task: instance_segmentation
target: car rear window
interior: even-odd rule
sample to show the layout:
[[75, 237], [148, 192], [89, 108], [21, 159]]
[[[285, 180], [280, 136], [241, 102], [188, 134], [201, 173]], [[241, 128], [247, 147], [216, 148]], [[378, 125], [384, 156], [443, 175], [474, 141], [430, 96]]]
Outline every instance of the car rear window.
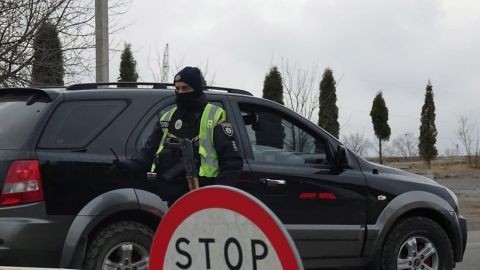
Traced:
[[126, 107], [127, 103], [122, 100], [103, 100], [97, 101], [87, 100], [85, 101], [74, 101], [62, 103], [55, 111], [54, 114], [49, 121], [38, 146], [40, 148], [81, 148], [86, 146], [107, 127], [122, 110]]
[[18, 95], [20, 94], [8, 94], [6, 95], [0, 95], [0, 149], [19, 149], [26, 141], [31, 133], [33, 132], [36, 125], [41, 116], [46, 104], [49, 101], [40, 95], [36, 94]]

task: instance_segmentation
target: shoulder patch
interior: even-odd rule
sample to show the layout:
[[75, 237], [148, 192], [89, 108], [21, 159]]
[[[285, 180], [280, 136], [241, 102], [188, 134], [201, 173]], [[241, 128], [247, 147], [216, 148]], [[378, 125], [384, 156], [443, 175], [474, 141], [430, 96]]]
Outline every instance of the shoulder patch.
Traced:
[[168, 128], [169, 126], [169, 122], [171, 121], [160, 121], [160, 124], [161, 128]]
[[227, 122], [224, 122], [220, 124], [225, 135], [229, 136], [233, 136], [233, 129], [231, 124]]

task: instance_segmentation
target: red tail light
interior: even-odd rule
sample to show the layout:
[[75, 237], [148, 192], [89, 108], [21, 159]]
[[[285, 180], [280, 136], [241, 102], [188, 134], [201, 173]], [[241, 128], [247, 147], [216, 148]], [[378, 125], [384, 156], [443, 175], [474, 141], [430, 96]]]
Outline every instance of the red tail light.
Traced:
[[23, 160], [21, 161], [14, 161], [9, 168], [0, 197], [0, 206], [8, 206], [34, 202], [43, 201], [44, 197], [42, 184], [40, 176], [39, 163], [35, 160]]

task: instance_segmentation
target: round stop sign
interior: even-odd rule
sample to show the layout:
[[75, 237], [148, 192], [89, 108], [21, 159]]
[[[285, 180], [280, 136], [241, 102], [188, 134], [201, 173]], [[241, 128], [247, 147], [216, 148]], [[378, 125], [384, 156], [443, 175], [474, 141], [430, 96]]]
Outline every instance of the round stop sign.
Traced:
[[276, 216], [261, 202], [249, 194], [234, 188], [223, 186], [210, 186], [193, 191], [179, 199], [169, 210], [157, 229], [151, 249], [149, 269], [157, 270], [162, 269], [250, 269], [254, 270], [267, 269], [281, 269], [290, 270], [303, 269], [300, 259], [290, 236]]

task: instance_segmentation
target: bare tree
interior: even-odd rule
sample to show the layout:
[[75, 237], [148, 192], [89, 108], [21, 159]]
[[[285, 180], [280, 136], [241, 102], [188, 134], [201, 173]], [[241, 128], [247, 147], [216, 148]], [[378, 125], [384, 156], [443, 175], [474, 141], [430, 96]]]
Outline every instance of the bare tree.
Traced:
[[[313, 66], [309, 69], [302, 69], [297, 64], [291, 65], [288, 60], [282, 59], [280, 70], [282, 77], [284, 92], [284, 100], [285, 106], [291, 109], [297, 113], [312, 121], [319, 108], [319, 96], [317, 88], [318, 84], [318, 69], [316, 65]], [[308, 143], [309, 135], [302, 130], [295, 131], [295, 129], [292, 123], [288, 123], [287, 127], [291, 132], [292, 145], [296, 145], [299, 149], [303, 149]]]
[[345, 145], [351, 150], [355, 152], [357, 154], [363, 157], [367, 150], [372, 147], [372, 143], [365, 137], [363, 133], [355, 132], [356, 133], [352, 133], [347, 136], [342, 136], [342, 140]]
[[453, 146], [446, 149], [445, 150], [445, 156], [449, 162], [453, 162], [458, 155], [457, 149]]
[[185, 67], [185, 58], [182, 54], [182, 56], [179, 56], [173, 59], [174, 65], [174, 69], [170, 72], [172, 72], [172, 75], [174, 75], [180, 71], [181, 69]]
[[[62, 43], [62, 53], [64, 57], [66, 81], [72, 81], [74, 76], [86, 72], [92, 72], [93, 62], [93, 49], [95, 44], [94, 35], [94, 14], [94, 0], [39, 0], [35, 1], [29, 0], [2, 0], [0, 4], [0, 86], [21, 85], [29, 85], [33, 56], [33, 41], [39, 27], [46, 22], [50, 22], [55, 25]], [[109, 10], [111, 16], [109, 18], [112, 22], [111, 32], [116, 31], [115, 15], [123, 14], [129, 0], [116, 0], [111, 3]]]
[[386, 154], [383, 156], [395, 157], [397, 153], [396, 152], [395, 148], [390, 144], [391, 145], [387, 144], [383, 144], [382, 142], [382, 148], [385, 147], [385, 149], [382, 149], [382, 152]]
[[[381, 152], [382, 156], [391, 156], [395, 154], [395, 152], [391, 145], [391, 142], [390, 145], [387, 141], [383, 141], [381, 147]], [[372, 143], [372, 147], [376, 153], [380, 153], [380, 148], [379, 141], [377, 137], [373, 137], [375, 138], [372, 140], [374, 143]]]
[[[153, 54], [153, 57], [148, 57], [147, 60], [147, 64], [151, 73], [153, 80], [159, 82], [161, 81], [161, 75], [163, 72], [163, 55], [160, 51], [158, 47], [156, 46], [154, 51], [153, 52], [149, 52], [149, 56]], [[151, 59], [154, 59], [152, 64]]]
[[215, 82], [215, 76], [216, 74], [214, 70], [210, 77], [209, 68], [209, 62], [207, 57], [206, 63], [201, 65], [200, 66], [204, 80], [205, 85], [212, 86]]
[[392, 146], [396, 153], [397, 154], [405, 158], [407, 158], [411, 159], [417, 155], [418, 153], [418, 138], [414, 136], [415, 135], [411, 132], [407, 132], [407, 133], [397, 136], [392, 142]]
[[469, 158], [471, 162], [470, 166], [474, 168], [480, 168], [480, 131], [477, 124], [476, 126], [475, 124], [475, 130], [473, 136], [472, 151], [471, 155], [473, 155]]
[[[148, 66], [154, 81], [160, 81], [163, 67], [163, 55], [156, 46], [155, 52], [153, 52], [154, 56], [149, 58], [147, 61]], [[204, 82], [205, 84], [210, 86], [214, 85], [215, 81], [215, 77], [216, 73], [214, 71], [210, 77], [209, 68], [209, 62], [208, 57], [204, 65], [203, 63], [197, 66], [202, 72], [205, 81]], [[170, 75], [173, 77], [182, 69], [186, 66], [184, 63], [186, 59], [182, 56], [173, 59], [173, 70], [171, 65], [170, 68]], [[153, 63], [150, 62], [150, 58], [154, 58]]]
[[313, 116], [316, 115], [319, 107], [319, 96], [317, 88], [318, 84], [318, 67], [315, 65], [308, 69], [302, 69], [295, 64], [292, 66], [287, 60], [283, 60], [280, 68], [283, 80], [284, 92], [284, 101], [286, 106], [301, 115], [312, 121]]
[[468, 162], [469, 167], [480, 167], [480, 134], [479, 130], [478, 125], [471, 122], [470, 116], [466, 115], [460, 115], [458, 119], [458, 125], [457, 135], [461, 143], [464, 148]]

